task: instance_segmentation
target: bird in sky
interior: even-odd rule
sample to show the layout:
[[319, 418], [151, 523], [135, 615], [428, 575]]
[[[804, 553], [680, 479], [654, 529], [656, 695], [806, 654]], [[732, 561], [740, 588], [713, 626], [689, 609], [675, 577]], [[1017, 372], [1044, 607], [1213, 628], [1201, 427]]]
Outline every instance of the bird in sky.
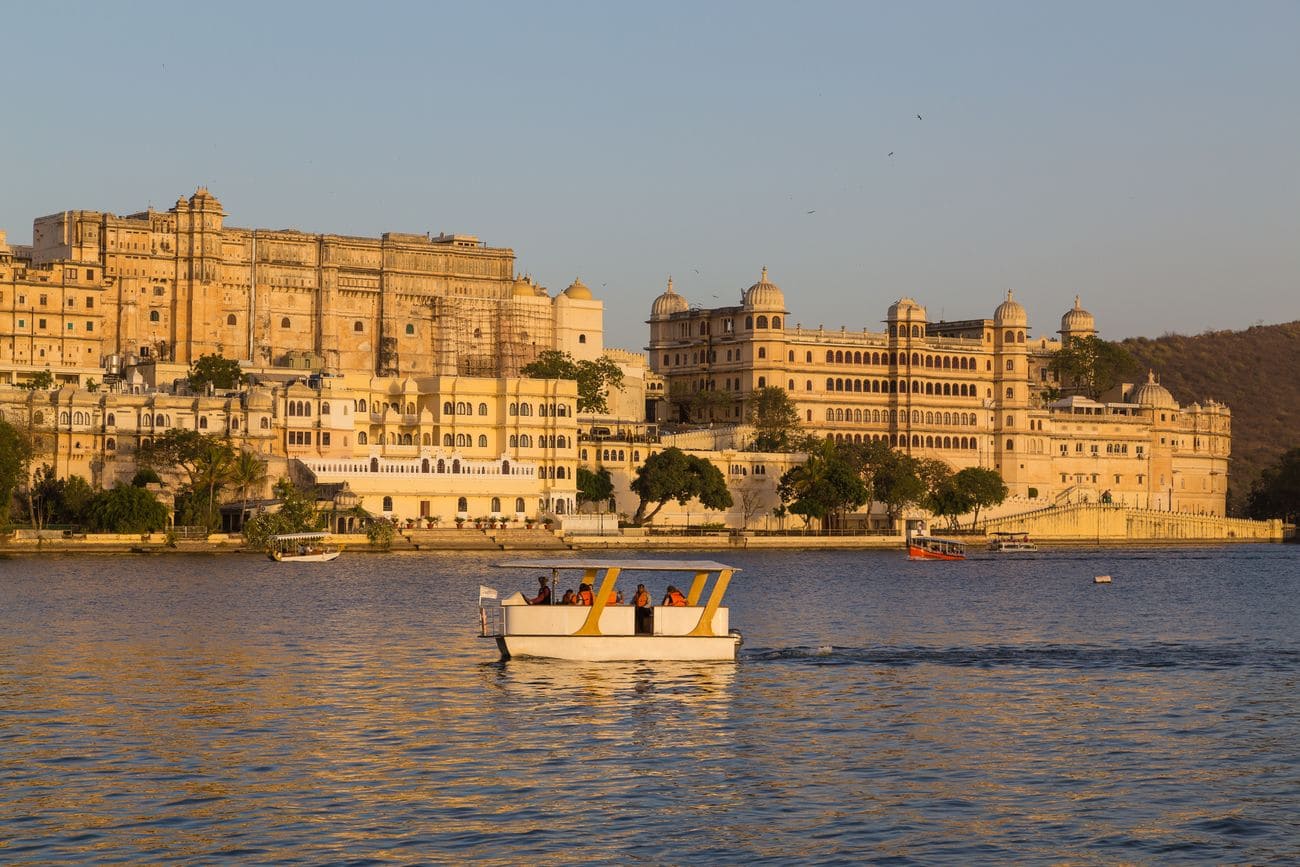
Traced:
[[916, 118], [919, 120], [923, 120], [922, 115], [918, 114], [917, 113]]
[[815, 209], [811, 210], [805, 211], [807, 212], [805, 213], [809, 215], [817, 213]]
[[892, 151], [888, 153], [888, 157], [892, 158], [893, 157], [895, 152], [892, 152]]

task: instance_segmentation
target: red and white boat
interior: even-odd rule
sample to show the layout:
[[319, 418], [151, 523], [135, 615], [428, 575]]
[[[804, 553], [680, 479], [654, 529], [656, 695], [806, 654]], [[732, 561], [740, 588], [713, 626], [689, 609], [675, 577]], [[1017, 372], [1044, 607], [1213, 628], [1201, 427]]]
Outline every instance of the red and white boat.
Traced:
[[909, 539], [908, 546], [909, 560], [962, 560], [966, 559], [965, 543], [959, 540], [921, 535], [914, 535]]

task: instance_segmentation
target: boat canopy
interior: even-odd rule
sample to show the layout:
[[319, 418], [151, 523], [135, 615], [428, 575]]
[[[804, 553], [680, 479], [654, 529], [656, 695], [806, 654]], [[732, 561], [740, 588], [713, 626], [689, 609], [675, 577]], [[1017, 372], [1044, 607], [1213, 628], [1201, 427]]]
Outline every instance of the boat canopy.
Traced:
[[323, 539], [331, 534], [323, 532], [305, 532], [303, 533], [285, 534], [272, 537], [273, 541], [279, 542], [284, 541], [302, 541]]
[[626, 571], [693, 572], [729, 570], [734, 573], [742, 570], [735, 567], [713, 561], [663, 560], [605, 560], [555, 559], [553, 560], [520, 560], [497, 563], [497, 567], [506, 568], [568, 570], [582, 571], [615, 568]]

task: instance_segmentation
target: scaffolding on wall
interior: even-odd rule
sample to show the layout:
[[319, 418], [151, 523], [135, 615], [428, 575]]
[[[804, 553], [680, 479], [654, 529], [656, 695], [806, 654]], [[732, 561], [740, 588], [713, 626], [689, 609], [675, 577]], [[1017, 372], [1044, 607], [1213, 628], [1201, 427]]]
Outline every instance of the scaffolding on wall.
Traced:
[[434, 372], [443, 375], [479, 376], [483, 377], [518, 376], [521, 369], [536, 358], [539, 352], [552, 344], [552, 325], [548, 308], [510, 304], [507, 300], [455, 296], [430, 298], [428, 302], [432, 321]]

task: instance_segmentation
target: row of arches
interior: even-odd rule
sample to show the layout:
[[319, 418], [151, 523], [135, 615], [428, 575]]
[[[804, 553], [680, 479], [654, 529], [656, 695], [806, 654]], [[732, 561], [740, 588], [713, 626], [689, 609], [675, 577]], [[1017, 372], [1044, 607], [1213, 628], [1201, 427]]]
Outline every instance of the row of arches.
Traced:
[[[908, 414], [906, 410], [878, 410], [855, 408], [837, 408], [826, 408], [826, 421], [885, 424], [908, 423]], [[954, 412], [941, 412], [913, 410], [911, 416], [911, 424], [935, 424], [949, 426], [972, 426], [978, 423], [976, 413]]]
[[[910, 388], [907, 380], [870, 380], [835, 378], [827, 377], [826, 382], [826, 391], [832, 391], [891, 394], [896, 393], [909, 393], [944, 396], [977, 397], [977, 386], [972, 383], [943, 383], [911, 381]], [[991, 398], [991, 389], [987, 396]]]
[[[952, 450], [974, 450], [978, 448], [977, 437], [923, 435], [915, 434], [910, 436], [910, 446], [918, 448], [930, 448]], [[836, 433], [829, 436], [838, 443], [850, 443], [879, 442], [886, 443], [893, 447], [907, 447], [909, 443], [909, 436], [894, 434], [887, 435], [879, 434], [844, 434]]]
[[[570, 409], [567, 404], [542, 403], [537, 405], [537, 415], [541, 417], [569, 417]], [[529, 403], [511, 403], [508, 407], [508, 416], [533, 416], [533, 405]]]
[[[756, 316], [746, 316], [745, 323], [745, 327], [750, 330], [759, 329], [765, 329], [769, 328], [769, 318], [765, 315], [760, 315]], [[780, 316], [772, 316], [770, 320], [770, 328], [774, 329], [778, 329], [782, 328], [782, 321]]]
[[[825, 359], [826, 363], [842, 364], [895, 366], [908, 364], [909, 358], [907, 352], [878, 352], [827, 350]], [[914, 352], [910, 355], [911, 366], [938, 369], [969, 370], [973, 371], [977, 370], [977, 358], [967, 356], [931, 355]], [[789, 360], [794, 361], [794, 353], [790, 351]], [[811, 353], [808, 353], [808, 361], [811, 361]], [[991, 368], [991, 362], [985, 366]]]
[[[455, 403], [448, 401], [443, 403], [443, 414], [448, 416], [457, 415], [467, 416], [474, 415], [474, 406], [469, 402], [460, 401]], [[488, 416], [488, 405], [484, 402], [480, 402], [477, 407], [479, 416]], [[413, 405], [408, 414], [415, 414]]]
[[[309, 417], [313, 415], [313, 409], [311, 401], [303, 401], [291, 400], [287, 402], [287, 415], [291, 417]], [[330, 411], [328, 402], [321, 404], [320, 415], [328, 415]]]

